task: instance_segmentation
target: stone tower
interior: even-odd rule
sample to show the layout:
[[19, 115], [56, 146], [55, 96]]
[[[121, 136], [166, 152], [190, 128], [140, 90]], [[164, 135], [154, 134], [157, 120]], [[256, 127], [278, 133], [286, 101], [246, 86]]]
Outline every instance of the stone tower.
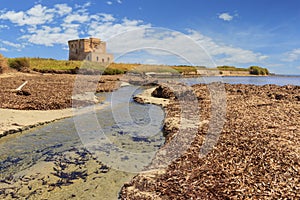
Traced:
[[69, 60], [88, 60], [94, 62], [109, 63], [113, 62], [113, 55], [111, 54], [106, 53], [106, 43], [97, 38], [90, 38], [88, 39], [82, 39], [72, 40], [68, 41], [69, 49]]

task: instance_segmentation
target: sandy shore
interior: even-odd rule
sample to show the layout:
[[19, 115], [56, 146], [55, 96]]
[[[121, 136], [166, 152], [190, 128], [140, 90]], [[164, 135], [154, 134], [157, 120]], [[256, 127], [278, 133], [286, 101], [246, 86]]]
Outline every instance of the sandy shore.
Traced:
[[149, 104], [153, 104], [158, 105], [164, 107], [168, 105], [170, 100], [165, 98], [158, 98], [154, 97], [151, 95], [156, 88], [157, 87], [155, 87], [148, 89], [144, 90], [141, 94], [136, 95], [134, 98], [135, 101], [139, 103]]
[[56, 121], [62, 119], [82, 114], [89, 112], [93, 112], [95, 110], [100, 110], [109, 105], [108, 103], [105, 103], [92, 106], [75, 109], [76, 108], [72, 108], [57, 110], [24, 110], [4, 109], [0, 109], [0, 138], [7, 135], [19, 132], [42, 125]]
[[23, 131], [36, 126], [55, 121], [56, 120], [68, 117], [72, 117], [73, 113], [72, 109], [54, 110], [43, 111], [35, 110], [22, 110], [4, 109], [0, 109], [0, 137], [17, 132]]

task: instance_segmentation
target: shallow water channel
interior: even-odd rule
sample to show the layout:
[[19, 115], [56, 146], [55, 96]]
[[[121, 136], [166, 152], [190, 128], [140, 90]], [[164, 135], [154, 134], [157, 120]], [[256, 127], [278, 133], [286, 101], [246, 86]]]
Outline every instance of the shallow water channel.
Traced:
[[[164, 112], [160, 107], [153, 105], [142, 105], [134, 102], [132, 98], [135, 94], [142, 92], [144, 88], [140, 88], [135, 86], [128, 86], [111, 93], [102, 93], [98, 95], [105, 99], [106, 106], [102, 109], [71, 118], [64, 119], [47, 125], [35, 128], [25, 132], [5, 137], [0, 140], [0, 169], [1, 179], [7, 179], [22, 171], [27, 170], [41, 162], [48, 161], [53, 157], [65, 152], [73, 151], [76, 149], [85, 148], [106, 166], [112, 168], [104, 176], [109, 177], [109, 173], [113, 173], [115, 178], [118, 176], [118, 171], [124, 178], [124, 173], [128, 173], [128, 177], [132, 177], [134, 173], [141, 171], [144, 167], [148, 165], [155, 153], [164, 142], [164, 138], [161, 130], [164, 117]], [[112, 180], [108, 178], [102, 180], [110, 184]], [[106, 198], [97, 196], [98, 200]], [[106, 191], [102, 193], [108, 193], [110, 191]], [[111, 191], [113, 193], [117, 191]]]

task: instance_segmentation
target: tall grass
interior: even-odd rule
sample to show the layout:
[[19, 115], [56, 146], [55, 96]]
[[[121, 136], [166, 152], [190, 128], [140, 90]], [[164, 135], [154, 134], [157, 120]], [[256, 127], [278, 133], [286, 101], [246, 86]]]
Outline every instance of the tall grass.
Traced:
[[78, 68], [82, 65], [82, 61], [72, 61], [56, 60], [52, 59], [36, 58], [29, 58], [30, 62], [30, 67], [31, 69], [46, 70], [68, 70]]
[[24, 58], [16, 58], [10, 59], [12, 58], [8, 59], [9, 68], [10, 67], [19, 71], [21, 71], [25, 72], [29, 70], [30, 66], [30, 62], [28, 58], [22, 57]]
[[0, 74], [4, 72], [6, 69], [7, 71], [8, 65], [8, 61], [1, 53], [0, 55]]

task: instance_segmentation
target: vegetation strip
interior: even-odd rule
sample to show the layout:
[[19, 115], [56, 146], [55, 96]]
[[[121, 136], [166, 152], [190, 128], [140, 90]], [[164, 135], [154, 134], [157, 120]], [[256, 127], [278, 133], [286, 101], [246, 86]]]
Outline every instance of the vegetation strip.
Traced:
[[108, 75], [123, 74], [128, 72], [135, 73], [145, 73], [150, 72], [163, 73], [180, 74], [184, 74], [188, 75], [197, 74], [207, 70], [210, 71], [218, 71], [219, 75], [225, 74], [230, 71], [233, 75], [235, 71], [236, 72], [245, 72], [251, 75], [270, 75], [268, 69], [257, 66], [251, 66], [248, 68], [239, 68], [232, 66], [219, 66], [215, 68], [208, 68], [204, 66], [170, 65], [155, 65], [132, 63], [110, 63], [109, 65], [101, 63], [85, 61], [76, 61], [60, 60], [40, 58], [11, 58], [7, 59], [0, 55], [0, 72], [1, 74], [2, 64], [4, 69], [8, 66], [19, 71], [26, 72], [30, 72], [30, 70], [42, 73], [74, 74], [99, 74]]

